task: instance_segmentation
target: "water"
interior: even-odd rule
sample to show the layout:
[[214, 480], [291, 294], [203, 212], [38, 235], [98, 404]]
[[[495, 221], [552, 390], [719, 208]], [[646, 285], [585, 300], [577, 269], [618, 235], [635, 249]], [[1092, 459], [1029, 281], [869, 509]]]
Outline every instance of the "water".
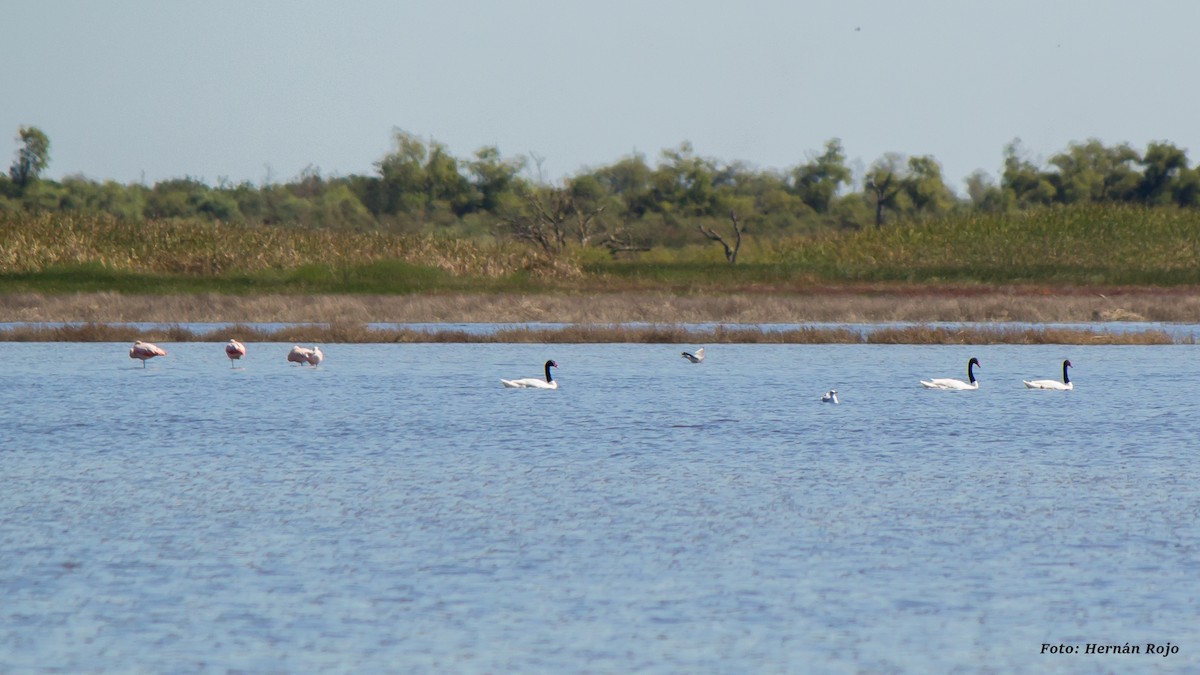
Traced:
[[[0, 672], [991, 672], [1200, 671], [1200, 472], [1196, 460], [1200, 365], [1194, 346], [1159, 347], [772, 345], [707, 345], [705, 363], [693, 366], [678, 356], [687, 345], [321, 345], [327, 359], [318, 370], [286, 364], [286, 344], [251, 344], [241, 368], [231, 369], [219, 343], [164, 344], [170, 353], [142, 369], [122, 344], [7, 343], [0, 421]], [[1175, 644], [1173, 656], [1041, 654], [1042, 644]], [[964, 377], [969, 356], [982, 360], [978, 392], [926, 391], [916, 383], [926, 377]], [[558, 361], [559, 391], [503, 390], [498, 378], [537, 376], [548, 357]], [[1021, 378], [1058, 378], [1063, 358], [1071, 358], [1075, 392], [1026, 391]], [[818, 402], [830, 387], [839, 390], [840, 406]]]

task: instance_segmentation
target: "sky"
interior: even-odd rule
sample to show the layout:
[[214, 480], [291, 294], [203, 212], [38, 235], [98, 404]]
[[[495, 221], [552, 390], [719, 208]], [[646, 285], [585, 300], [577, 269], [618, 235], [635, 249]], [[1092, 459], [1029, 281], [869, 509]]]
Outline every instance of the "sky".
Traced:
[[946, 183], [962, 194], [964, 178], [978, 169], [998, 178], [1007, 144], [1020, 138], [1023, 156], [1039, 165], [1076, 142], [1128, 143], [1141, 152], [1154, 141], [1172, 142], [1200, 162], [1200, 93], [1194, 63], [1200, 4], [1191, 0], [1014, 0], [1010, 1], [934, 0], [669, 0], [349, 0], [337, 3], [296, 0], [105, 0], [6, 1], [0, 8], [0, 133], [12, 139], [3, 167], [12, 164], [20, 126], [37, 126], [51, 138], [49, 178], [72, 176], [137, 184], [190, 176], [210, 184], [288, 182], [308, 169], [326, 176], [372, 175], [399, 130], [445, 145], [456, 158], [468, 159], [485, 146], [496, 146], [505, 158], [528, 157], [530, 176], [553, 182], [639, 154], [655, 167], [663, 152], [689, 141], [699, 157], [785, 172], [820, 155], [828, 139], [839, 138], [858, 177], [887, 153], [931, 156], [940, 163]]

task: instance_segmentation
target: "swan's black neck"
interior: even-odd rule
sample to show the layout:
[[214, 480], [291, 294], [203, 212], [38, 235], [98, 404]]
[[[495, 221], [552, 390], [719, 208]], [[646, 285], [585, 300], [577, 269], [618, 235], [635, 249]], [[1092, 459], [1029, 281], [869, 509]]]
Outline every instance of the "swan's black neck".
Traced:
[[974, 360], [968, 363], [968, 373], [969, 381], [972, 385], [977, 381], [974, 375], [973, 370], [975, 364]]
[[544, 366], [545, 378], [548, 383], [552, 381], [551, 369], [552, 363], [548, 361]]
[[1063, 366], [1063, 384], [1069, 384], [1070, 382], [1068, 374], [1068, 369], [1070, 365], [1070, 361], [1064, 361]]

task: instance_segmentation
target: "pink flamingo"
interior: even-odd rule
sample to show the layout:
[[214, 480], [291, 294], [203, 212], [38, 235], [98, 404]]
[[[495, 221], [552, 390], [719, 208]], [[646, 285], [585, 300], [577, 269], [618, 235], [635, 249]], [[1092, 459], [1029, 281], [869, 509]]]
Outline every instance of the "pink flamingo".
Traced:
[[309, 364], [315, 367], [319, 365], [323, 360], [324, 356], [319, 347], [320, 346], [314, 346], [312, 350], [309, 351], [306, 357]]
[[146, 368], [146, 361], [157, 356], [163, 356], [168, 355], [166, 351], [153, 344], [138, 340], [134, 344], [129, 353], [130, 358], [141, 359], [143, 363], [143, 367]]
[[302, 365], [307, 365], [309, 361], [310, 350], [299, 346], [293, 346], [293, 347], [287, 356], [287, 361], [298, 363]]
[[246, 355], [246, 349], [244, 345], [234, 339], [230, 339], [225, 348], [225, 352], [231, 363], [231, 367], [235, 367], [234, 362]]

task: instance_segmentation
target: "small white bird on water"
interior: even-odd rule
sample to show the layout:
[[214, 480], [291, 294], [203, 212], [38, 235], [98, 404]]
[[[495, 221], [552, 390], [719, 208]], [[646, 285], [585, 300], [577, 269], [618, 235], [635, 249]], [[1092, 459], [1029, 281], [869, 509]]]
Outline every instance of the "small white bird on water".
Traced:
[[822, 402], [827, 403], [839, 404], [838, 394], [836, 390], [830, 390], [824, 394], [821, 399]]
[[694, 364], [702, 362], [704, 359], [704, 348], [702, 347], [692, 352], [685, 351], [681, 353], [682, 358], [686, 359]]

